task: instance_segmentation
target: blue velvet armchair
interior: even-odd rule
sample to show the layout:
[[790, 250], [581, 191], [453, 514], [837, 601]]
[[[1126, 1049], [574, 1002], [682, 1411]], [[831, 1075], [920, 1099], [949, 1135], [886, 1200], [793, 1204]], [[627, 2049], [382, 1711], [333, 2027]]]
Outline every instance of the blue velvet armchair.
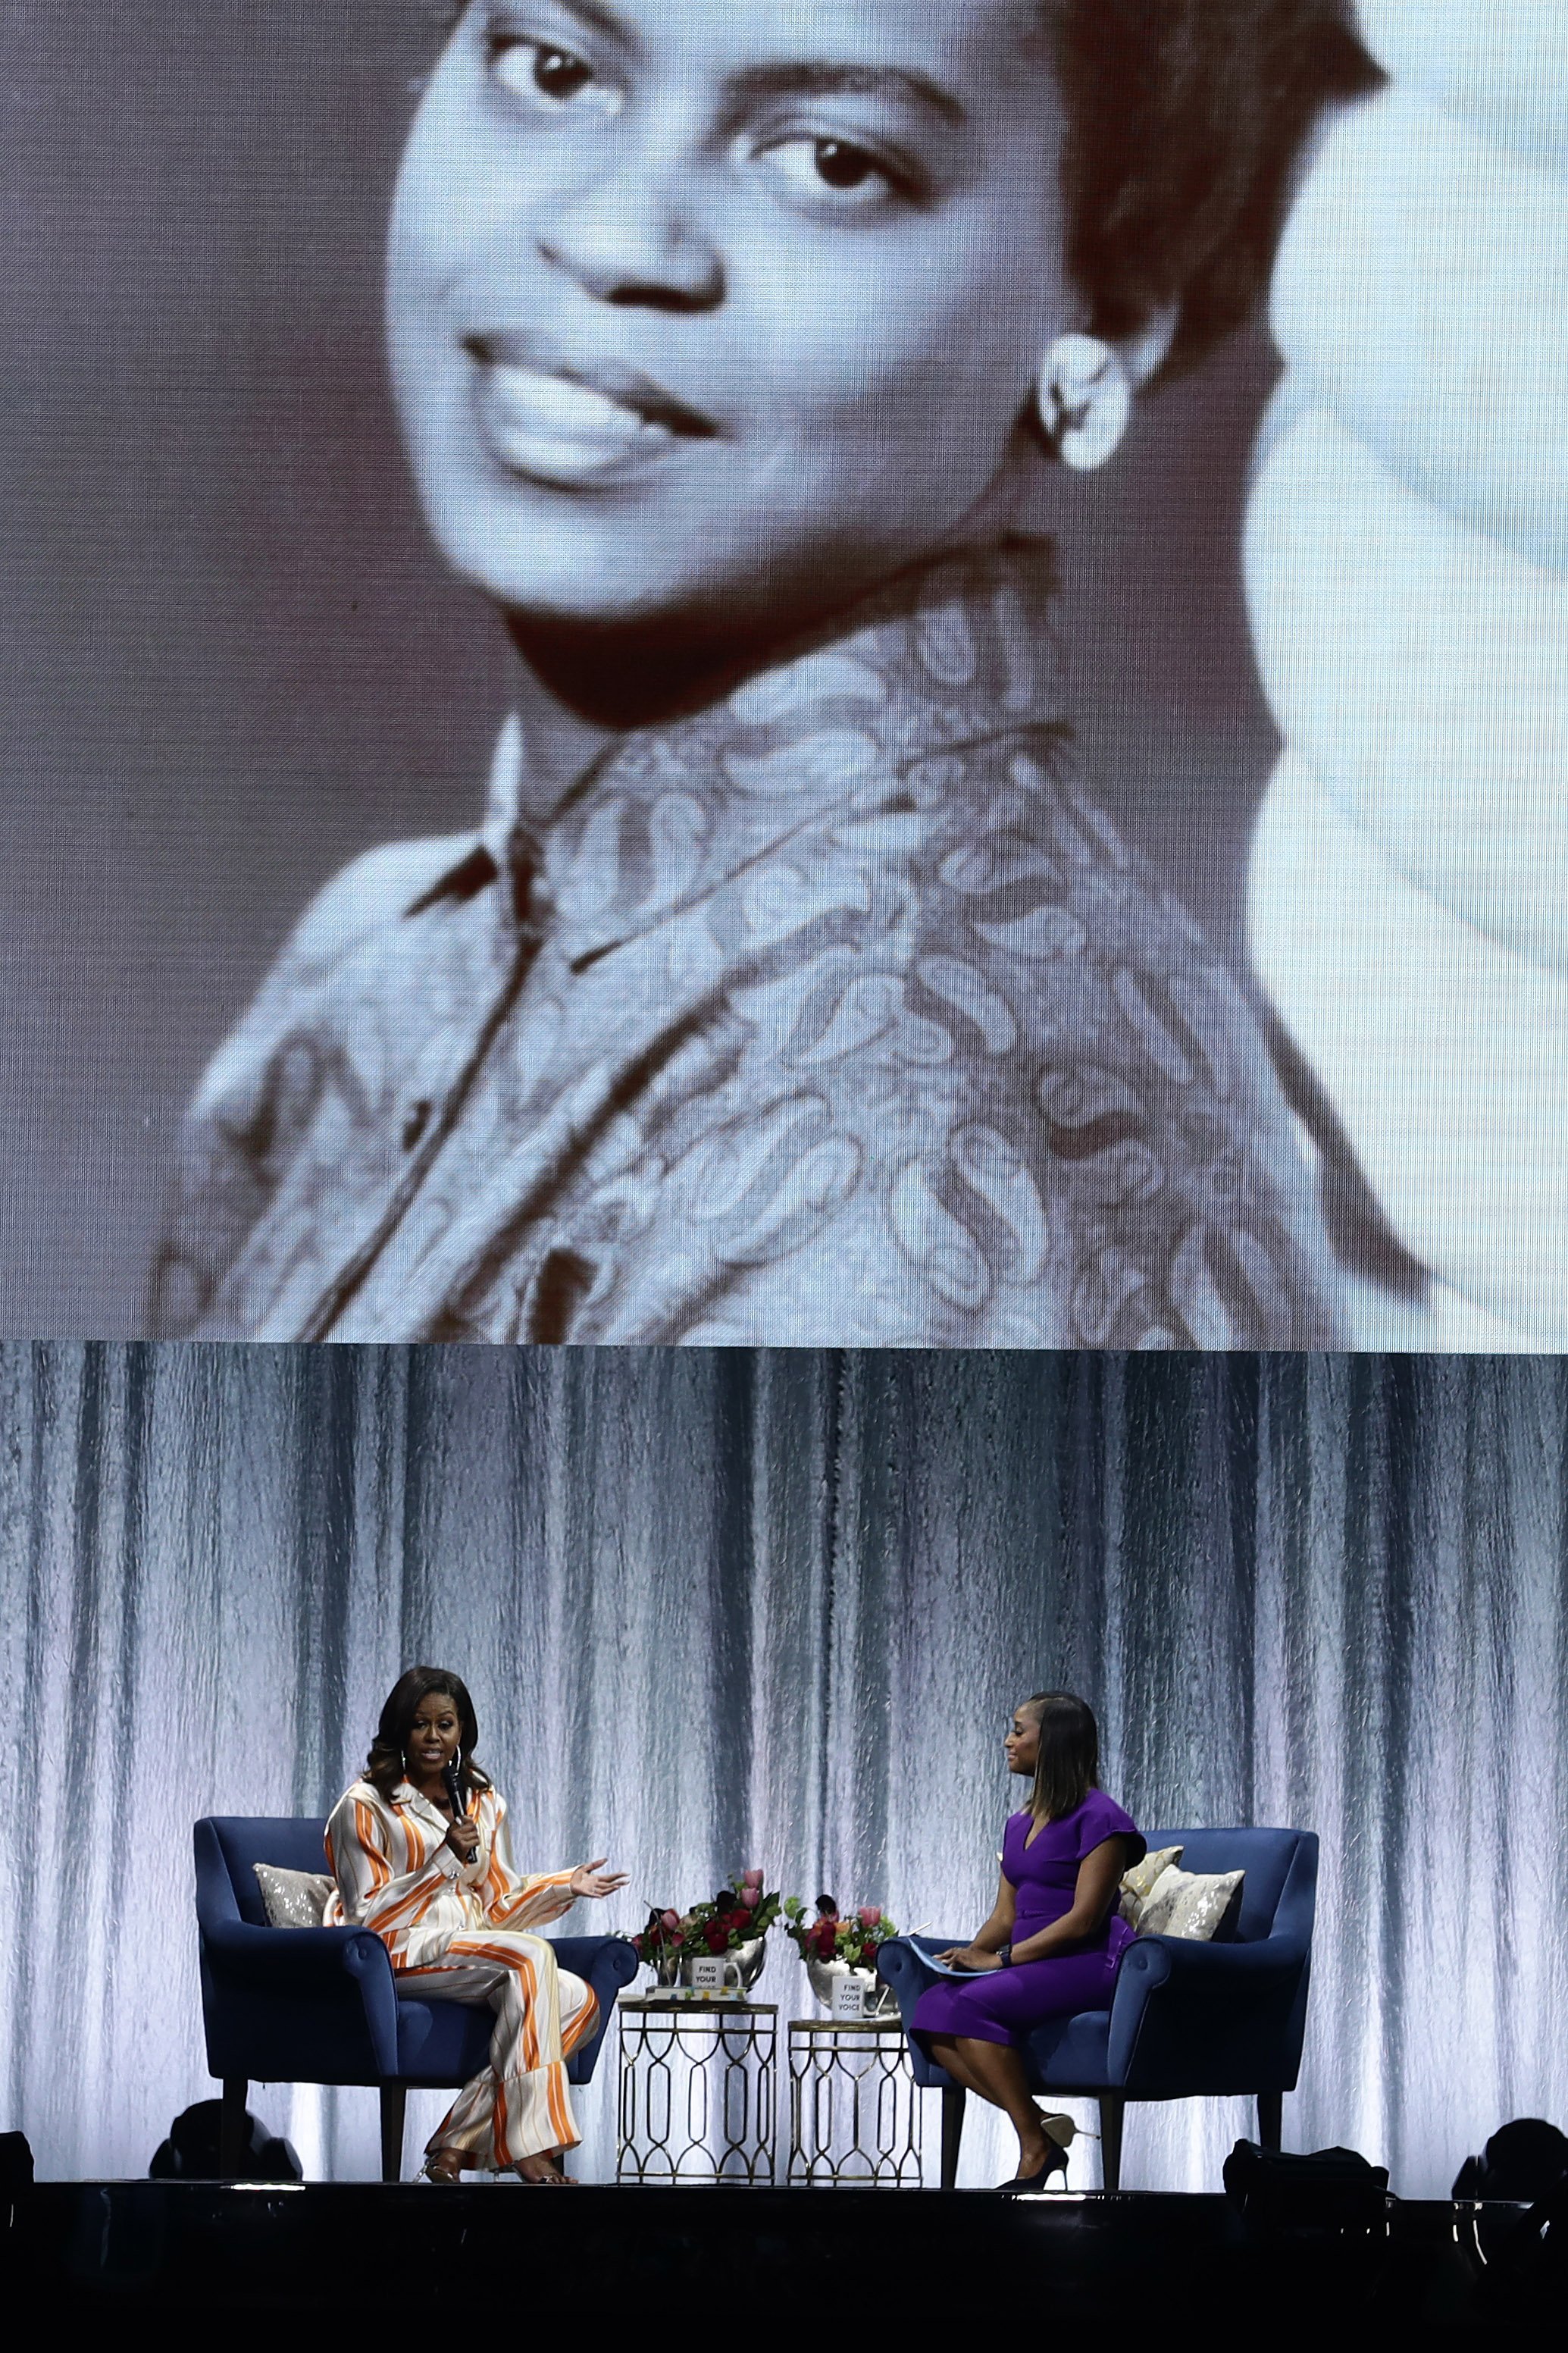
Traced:
[[[485, 2066], [493, 2020], [489, 2008], [399, 1994], [386, 1949], [375, 1934], [362, 1928], [274, 1928], [268, 1926], [253, 1867], [257, 1862], [309, 1873], [323, 1870], [323, 1821], [318, 1819], [207, 1818], [194, 1825], [203, 2012], [209, 2071], [222, 2082], [223, 2169], [237, 2172], [249, 2083], [255, 2081], [374, 2086], [380, 2092], [382, 2177], [389, 2182], [400, 2178], [406, 2095], [409, 2087], [453, 2088], [469, 2080]], [[637, 1972], [637, 1954], [624, 1937], [554, 1938], [559, 1963], [590, 1983], [601, 2004], [598, 2027], [568, 2062], [571, 2082], [589, 2081], [617, 1993]]]
[[[1037, 2093], [1095, 2097], [1100, 2105], [1104, 2187], [1119, 2189], [1125, 2103], [1243, 2094], [1257, 2099], [1260, 2141], [1269, 2148], [1280, 2146], [1283, 2094], [1296, 2086], [1303, 2042], [1316, 1891], [1319, 1840], [1310, 1832], [1279, 1828], [1151, 1831], [1149, 1849], [1182, 1845], [1182, 1869], [1206, 1873], [1242, 1868], [1246, 1873], [1234, 1941], [1212, 1944], [1157, 1936], [1137, 1938], [1122, 1958], [1110, 2009], [1053, 2021], [1029, 2036], [1024, 2054], [1031, 2089]], [[910, 2060], [916, 2084], [942, 2092], [942, 2186], [955, 2184], [966, 2094], [911, 2041]], [[906, 2030], [920, 1996], [936, 1978], [917, 1947], [901, 1938], [881, 1947], [878, 1969], [895, 1992]]]

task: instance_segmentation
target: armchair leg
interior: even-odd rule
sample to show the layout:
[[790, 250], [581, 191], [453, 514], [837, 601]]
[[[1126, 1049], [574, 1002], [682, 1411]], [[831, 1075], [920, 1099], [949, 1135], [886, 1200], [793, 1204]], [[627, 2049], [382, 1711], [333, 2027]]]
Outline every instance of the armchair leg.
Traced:
[[942, 2092], [942, 2123], [941, 2188], [951, 2190], [955, 2187], [967, 2096], [964, 2088], [946, 2085]]
[[380, 2086], [381, 2178], [384, 2184], [400, 2181], [405, 2136], [406, 2086], [399, 2082]]
[[247, 2137], [245, 2126], [248, 2092], [248, 2079], [223, 2079], [220, 2109], [219, 2170], [221, 2179], [231, 2179], [238, 2178], [243, 2168]]
[[1120, 2190], [1125, 2099], [1121, 2093], [1105, 2092], [1099, 2098], [1101, 2141], [1102, 2185], [1105, 2191], [1113, 2193]]
[[1264, 2149], [1279, 2152], [1282, 2146], [1282, 2091], [1258, 2093], [1257, 2101], [1259, 2141]]

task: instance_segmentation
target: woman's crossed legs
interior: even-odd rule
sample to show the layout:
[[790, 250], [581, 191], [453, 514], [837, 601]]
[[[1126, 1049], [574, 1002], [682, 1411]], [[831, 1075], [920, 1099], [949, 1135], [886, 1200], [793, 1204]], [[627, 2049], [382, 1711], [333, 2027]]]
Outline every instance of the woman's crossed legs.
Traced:
[[1016, 2129], [1019, 2143], [1018, 2179], [1042, 2176], [1058, 2146], [1047, 2134], [1027, 2085], [1021, 2053], [1014, 2043], [930, 2032], [922, 2038], [932, 2059], [963, 2089], [974, 2092], [1005, 2113]]
[[455, 2180], [464, 2169], [515, 2170], [524, 2181], [551, 2187], [565, 2184], [560, 2159], [579, 2139], [571, 2105], [564, 2062], [593, 2031], [598, 2019], [598, 2000], [584, 1980], [559, 1968], [549, 1941], [519, 1930], [487, 1929], [454, 1935], [441, 1960], [402, 1974], [435, 1999], [489, 2003], [496, 2014], [488, 2067], [464, 2088], [428, 2143], [426, 2170], [438, 2179]]

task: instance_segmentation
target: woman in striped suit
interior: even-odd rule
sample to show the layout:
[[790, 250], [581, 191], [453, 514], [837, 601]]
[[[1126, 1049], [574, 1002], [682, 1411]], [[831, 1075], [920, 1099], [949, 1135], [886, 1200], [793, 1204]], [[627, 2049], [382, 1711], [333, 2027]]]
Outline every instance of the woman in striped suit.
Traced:
[[551, 1943], [532, 1932], [564, 1914], [578, 1897], [600, 1898], [625, 1885], [625, 1875], [605, 1871], [605, 1859], [555, 1873], [520, 1875], [511, 1865], [504, 1801], [474, 1757], [478, 1722], [463, 1680], [444, 1668], [415, 1667], [404, 1674], [386, 1699], [363, 1774], [341, 1798], [326, 1827], [327, 1857], [336, 1885], [325, 1920], [369, 1926], [383, 1937], [397, 1978], [438, 1999], [488, 2003], [497, 2014], [488, 2068], [465, 2087], [430, 2140], [423, 2171], [433, 2182], [454, 2183], [464, 2170], [514, 2170], [529, 2185], [563, 2186], [563, 2157], [580, 2138], [573, 2116], [564, 2063], [597, 2023], [597, 1999], [583, 1980], [558, 1968]]

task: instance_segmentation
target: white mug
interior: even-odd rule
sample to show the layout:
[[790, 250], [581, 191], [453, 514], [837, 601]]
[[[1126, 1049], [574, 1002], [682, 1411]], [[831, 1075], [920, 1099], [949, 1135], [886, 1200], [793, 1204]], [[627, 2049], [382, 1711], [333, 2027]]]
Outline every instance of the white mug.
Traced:
[[854, 1973], [835, 1979], [832, 1990], [831, 2015], [836, 2021], [858, 2021], [864, 2019], [866, 2012], [866, 1989], [862, 1978]]

